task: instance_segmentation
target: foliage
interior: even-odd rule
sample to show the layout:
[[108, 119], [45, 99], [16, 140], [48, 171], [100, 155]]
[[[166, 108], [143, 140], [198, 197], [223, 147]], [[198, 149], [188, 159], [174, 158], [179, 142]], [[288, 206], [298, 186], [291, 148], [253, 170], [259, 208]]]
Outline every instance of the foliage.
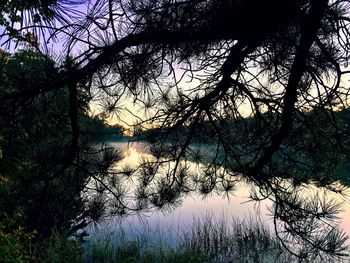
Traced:
[[2, 263], [27, 263], [32, 262], [55, 263], [53, 262], [62, 263], [81, 262], [81, 252], [82, 252], [80, 244], [77, 240], [69, 239], [67, 234], [60, 233], [56, 231], [52, 232], [51, 236], [44, 240], [38, 241], [36, 232], [27, 232], [23, 227], [19, 227], [8, 233], [5, 227], [1, 226], [0, 235], [0, 257]]
[[6, 263], [22, 263], [31, 262], [32, 257], [31, 253], [32, 245], [32, 240], [35, 238], [36, 232], [32, 232], [28, 233], [21, 227], [16, 228], [11, 232], [7, 232], [4, 226], [0, 223], [0, 254], [1, 262]]
[[[69, 228], [70, 223], [81, 211], [83, 202], [72, 186], [69, 195], [65, 194], [68, 188], [67, 181], [73, 182], [79, 180], [85, 182], [83, 178], [75, 178], [73, 170], [69, 169], [64, 173], [66, 177], [57, 178], [56, 174], [65, 165], [62, 160], [62, 155], [67, 154], [67, 137], [71, 133], [67, 115], [61, 112], [67, 107], [68, 93], [64, 89], [58, 93], [42, 95], [29, 103], [18, 101], [11, 105], [2, 105], [1, 118], [3, 143], [2, 141], [3, 157], [0, 164], [2, 176], [8, 181], [3, 185], [1, 202], [2, 212], [10, 217], [14, 212], [23, 215], [17, 223], [28, 227], [29, 231], [38, 230], [41, 235], [48, 235], [53, 226]], [[29, 51], [24, 51], [11, 56], [4, 67], [6, 79], [2, 84], [1, 92], [8, 92], [12, 90], [26, 91], [31, 89], [31, 84], [43, 82], [53, 70], [52, 62], [39, 54]], [[54, 177], [49, 181], [44, 178]], [[54, 150], [62, 148], [59, 152]]]
[[[1, 105], [0, 129], [2, 157], [0, 161], [0, 173], [1, 177], [0, 186], [0, 205], [2, 209], [0, 213], [0, 222], [4, 222], [5, 218], [11, 218], [16, 221], [13, 227], [25, 225], [29, 232], [36, 230], [41, 238], [50, 237], [52, 229], [56, 228], [65, 231], [75, 231], [79, 228], [84, 227], [93, 216], [89, 214], [92, 210], [86, 211], [88, 200], [82, 193], [91, 173], [97, 169], [91, 164], [85, 164], [86, 171], [78, 171], [75, 163], [93, 161], [96, 147], [92, 146], [93, 140], [86, 135], [78, 139], [72, 136], [72, 113], [69, 109], [71, 104], [70, 97], [71, 93], [68, 88], [40, 95], [30, 101], [19, 99], [10, 103]], [[2, 61], [2, 74], [3, 80], [1, 84], [0, 93], [6, 94], [13, 91], [26, 93], [32, 89], [32, 85], [46, 82], [54, 73], [53, 61], [47, 57], [30, 50], [25, 50], [8, 56], [7, 60]], [[78, 108], [76, 113], [77, 127], [82, 130], [89, 127], [89, 132], [105, 132], [106, 128], [99, 122], [87, 116], [87, 98], [83, 93], [82, 87], [78, 87], [80, 93], [76, 103]], [[120, 129], [114, 128], [113, 132], [120, 133]], [[99, 126], [93, 128], [91, 124], [98, 124]], [[102, 158], [99, 165], [103, 164]], [[98, 171], [103, 171], [102, 166]]]
[[[28, 42], [27, 47], [32, 47], [35, 49], [39, 48], [39, 42], [37, 36], [40, 32], [43, 33], [44, 31], [40, 29], [42, 27], [48, 29], [53, 29], [54, 23], [54, 19], [59, 17], [62, 22], [68, 22], [70, 17], [76, 12], [69, 7], [71, 5], [81, 4], [85, 2], [85, 0], [32, 0], [19, 1], [13, 0], [8, 1], [2, 0], [0, 3], [0, 26], [4, 28], [8, 33], [10, 38], [14, 39], [19, 42], [24, 41]], [[18, 29], [23, 27], [28, 23], [35, 25], [34, 31], [35, 35], [31, 32], [24, 32]], [[10, 46], [10, 42], [6, 41], [8, 46]]]

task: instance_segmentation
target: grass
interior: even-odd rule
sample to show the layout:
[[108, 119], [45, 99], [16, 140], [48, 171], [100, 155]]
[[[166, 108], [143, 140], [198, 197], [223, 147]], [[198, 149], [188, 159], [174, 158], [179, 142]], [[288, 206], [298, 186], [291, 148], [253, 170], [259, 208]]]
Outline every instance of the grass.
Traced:
[[156, 241], [146, 240], [141, 236], [135, 240], [128, 240], [124, 234], [118, 233], [113, 234], [119, 237], [115, 241], [115, 236], [111, 237], [112, 234], [106, 235], [91, 241], [85, 246], [82, 262], [87, 263], [96, 263], [103, 262], [110, 263], [114, 262], [127, 263], [151, 263], [156, 262], [163, 263], [170, 262], [168, 263], [184, 262], [182, 263], [191, 262], [206, 262], [207, 258], [199, 252], [188, 250], [182, 250], [165, 245], [161, 240]]
[[49, 239], [37, 244], [34, 248], [32, 260], [29, 262], [51, 263], [80, 263], [81, 261], [82, 250], [78, 240], [68, 238], [66, 234], [61, 233], [57, 231], [54, 231]]
[[[68, 240], [66, 235], [55, 233], [50, 239], [40, 246], [40, 250], [36, 251], [37, 257], [29, 262], [84, 263], [199, 263], [203, 262], [226, 263], [230, 262], [239, 263], [270, 263], [275, 262], [282, 263], [305, 262], [321, 262], [316, 260], [299, 261], [286, 251], [277, 239], [263, 223], [258, 220], [252, 219], [245, 221], [234, 219], [229, 222], [222, 216], [217, 220], [211, 213], [204, 216], [194, 219], [192, 223], [175, 233], [157, 228], [156, 232], [151, 232], [149, 226], [145, 225], [140, 232], [132, 233], [132, 226], [126, 232], [122, 227], [107, 232], [97, 232], [90, 236], [86, 243], [80, 246], [78, 241], [72, 239]], [[28, 262], [26, 261], [7, 261], [11, 262]], [[346, 257], [343, 262], [350, 262]]]
[[183, 235], [179, 246], [203, 254], [208, 258], [210, 262], [289, 262], [293, 260], [292, 256], [283, 248], [278, 240], [272, 236], [268, 228], [259, 221], [251, 219], [248, 221], [241, 222], [234, 218], [229, 224], [224, 218], [216, 219], [211, 215], [206, 215], [205, 217], [196, 219]]
[[277, 240], [271, 235], [269, 230], [260, 222], [252, 220], [241, 222], [237, 220], [233, 220], [229, 223], [223, 219], [216, 219], [211, 215], [207, 215], [203, 217], [195, 219], [192, 224], [186, 227], [176, 236], [177, 243], [172, 245], [168, 240], [162, 240], [161, 235], [156, 240], [146, 231], [140, 234], [135, 238], [129, 239], [125, 231], [121, 230], [115, 231], [92, 238], [85, 244], [82, 260], [83, 263], [113, 262], [134, 263], [139, 262], [143, 263], [154, 262], [164, 263], [179, 262], [245, 262], [293, 262], [292, 256], [286, 252]]

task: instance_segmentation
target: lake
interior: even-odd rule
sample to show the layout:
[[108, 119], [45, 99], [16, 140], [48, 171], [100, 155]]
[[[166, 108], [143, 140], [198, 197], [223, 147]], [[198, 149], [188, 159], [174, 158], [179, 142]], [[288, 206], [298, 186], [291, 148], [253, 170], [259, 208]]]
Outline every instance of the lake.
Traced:
[[[228, 221], [233, 217], [242, 220], [259, 220], [272, 229], [273, 225], [272, 216], [268, 208], [272, 203], [268, 201], [258, 202], [252, 201], [249, 197], [252, 186], [242, 180], [238, 185], [237, 190], [228, 198], [221, 195], [211, 195], [204, 199], [196, 194], [192, 194], [183, 198], [181, 205], [172, 211], [164, 212], [157, 211], [145, 212], [142, 217], [138, 216], [128, 216], [122, 220], [110, 219], [102, 224], [99, 228], [105, 231], [110, 231], [117, 227], [121, 227], [128, 230], [127, 231], [130, 236], [136, 235], [143, 231], [147, 228], [147, 231], [164, 236], [167, 232], [170, 237], [174, 239], [174, 233], [180, 233], [182, 229], [187, 227], [192, 223], [194, 218], [201, 217], [210, 214], [216, 218], [225, 217]], [[115, 169], [119, 169], [126, 166], [131, 167], [136, 167], [142, 158], [152, 158], [147, 151], [147, 143], [137, 142], [138, 143], [116, 142], [110, 142], [109, 145], [122, 151], [124, 159], [116, 164]], [[330, 196], [340, 202], [343, 202], [343, 210], [339, 215], [338, 225], [347, 233], [350, 234], [350, 198], [344, 197], [331, 193]], [[310, 191], [318, 191], [320, 195], [324, 195], [323, 191], [318, 190], [315, 187], [309, 186], [306, 188], [316, 189]], [[194, 168], [197, 165], [193, 164]]]

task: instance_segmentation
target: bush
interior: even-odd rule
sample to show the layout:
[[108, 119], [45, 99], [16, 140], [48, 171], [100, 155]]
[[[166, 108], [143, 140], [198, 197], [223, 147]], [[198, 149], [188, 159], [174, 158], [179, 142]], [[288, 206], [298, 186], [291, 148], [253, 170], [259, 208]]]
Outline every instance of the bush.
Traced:
[[35, 236], [36, 232], [32, 232], [28, 233], [25, 231], [23, 227], [19, 227], [11, 232], [6, 232], [4, 226], [0, 223], [0, 258], [2, 263], [21, 263], [30, 262], [33, 258], [31, 257], [32, 241]]

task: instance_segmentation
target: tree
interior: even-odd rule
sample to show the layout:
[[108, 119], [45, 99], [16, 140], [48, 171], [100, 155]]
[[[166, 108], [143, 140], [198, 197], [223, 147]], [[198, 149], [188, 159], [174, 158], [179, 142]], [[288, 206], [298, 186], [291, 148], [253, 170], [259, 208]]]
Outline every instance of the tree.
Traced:
[[[0, 224], [4, 224], [7, 228], [26, 227], [26, 231], [37, 231], [39, 238], [47, 238], [52, 234], [52, 230], [58, 230], [68, 232], [84, 227], [92, 219], [99, 219], [92, 212], [94, 200], [82, 194], [92, 173], [97, 168], [86, 162], [95, 160], [96, 151], [104, 152], [109, 150], [94, 145], [94, 140], [90, 138], [90, 132], [85, 130], [88, 122], [94, 122], [87, 115], [87, 99], [83, 90], [76, 86], [77, 96], [74, 100], [70, 98], [72, 93], [67, 87], [51, 92], [41, 94], [29, 100], [20, 98], [0, 106], [1, 115], [0, 122], [0, 146], [3, 154], [0, 159], [0, 204], [2, 208], [0, 214]], [[7, 54], [1, 61], [1, 93], [22, 91], [31, 89], [33, 85], [44, 82], [55, 74], [54, 62], [49, 58], [31, 50], [23, 50], [13, 54]], [[76, 169], [78, 162], [85, 162], [85, 170]], [[76, 129], [85, 134], [79, 138], [75, 138]], [[101, 157], [100, 165], [108, 167]], [[73, 121], [77, 121], [77, 125], [69, 125]], [[76, 110], [70, 110], [73, 103]]]
[[[304, 198], [299, 191], [307, 182], [341, 194], [342, 188], [334, 184], [340, 175], [336, 172], [347, 154], [348, 134], [344, 119], [336, 112], [348, 108], [348, 93], [346, 82], [349, 45], [349, 0], [335, 0], [262, 1], [254, 0], [205, 0], [181, 1], [165, 0], [119, 1], [97, 0], [88, 4], [86, 13], [78, 11], [69, 17], [62, 11], [63, 0], [20, 7], [23, 13], [33, 8], [42, 15], [42, 6], [55, 10], [50, 17], [43, 17], [40, 23], [20, 15], [21, 27], [7, 27], [2, 37], [6, 43], [26, 40], [22, 37], [27, 29], [39, 29], [43, 31], [40, 49], [44, 52], [47, 42], [52, 39], [64, 39], [64, 57], [71, 56], [73, 63], [69, 70], [58, 67], [55, 78], [28, 90], [10, 91], [1, 94], [0, 102], [21, 98], [32, 98], [46, 92], [56, 91], [67, 84], [74, 85], [83, 82], [89, 92], [103, 100], [106, 107], [105, 116], [120, 110], [118, 103], [129, 95], [152, 116], [140, 121], [139, 125], [149, 127], [154, 124], [170, 134], [173, 139], [157, 142], [151, 150], [157, 158], [140, 166], [142, 176], [133, 201], [124, 199], [119, 176], [112, 172], [95, 178], [99, 185], [114, 196], [114, 212], [119, 214], [177, 203], [183, 194], [196, 188], [205, 195], [215, 190], [229, 192], [233, 190], [236, 178], [242, 176], [260, 189], [253, 199], [268, 198], [274, 201], [273, 212], [277, 234], [287, 247], [288, 240], [295, 244], [302, 241], [303, 246], [292, 252], [302, 258], [309, 254], [341, 256], [345, 237], [328, 222], [340, 208], [336, 204], [315, 198]], [[195, 180], [190, 180], [190, 172], [185, 162], [198, 159], [198, 154], [189, 146], [203, 125], [210, 128], [215, 152], [211, 162]], [[164, 170], [163, 156], [176, 163]], [[118, 182], [107, 186], [106, 181]], [[55, 16], [59, 22], [55, 24]]]

